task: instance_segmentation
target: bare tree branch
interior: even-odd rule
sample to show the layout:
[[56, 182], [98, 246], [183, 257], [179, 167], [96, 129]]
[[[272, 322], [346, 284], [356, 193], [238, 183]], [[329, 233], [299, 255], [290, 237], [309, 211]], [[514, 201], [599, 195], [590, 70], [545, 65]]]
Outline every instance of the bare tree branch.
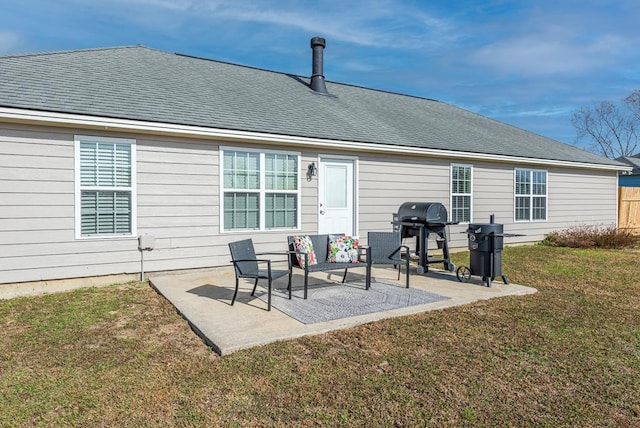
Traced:
[[587, 139], [591, 143], [589, 149], [608, 158], [616, 158], [622, 156], [630, 156], [640, 149], [638, 130], [640, 123], [640, 90], [636, 90], [618, 104], [607, 101], [603, 101], [595, 107], [583, 107], [573, 113], [572, 123], [578, 132], [578, 139]]
[[640, 122], [640, 90], [634, 90], [630, 95], [626, 97], [623, 101], [627, 106], [631, 112], [631, 113], [635, 118], [637, 122]]

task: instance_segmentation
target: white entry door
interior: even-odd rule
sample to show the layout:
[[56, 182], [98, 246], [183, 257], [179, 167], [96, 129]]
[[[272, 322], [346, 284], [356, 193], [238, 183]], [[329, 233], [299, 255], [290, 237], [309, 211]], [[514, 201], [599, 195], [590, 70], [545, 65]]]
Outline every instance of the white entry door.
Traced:
[[352, 236], [355, 231], [354, 177], [354, 159], [329, 158], [324, 157], [320, 159], [318, 175], [319, 183], [318, 214], [318, 233], [344, 233]]

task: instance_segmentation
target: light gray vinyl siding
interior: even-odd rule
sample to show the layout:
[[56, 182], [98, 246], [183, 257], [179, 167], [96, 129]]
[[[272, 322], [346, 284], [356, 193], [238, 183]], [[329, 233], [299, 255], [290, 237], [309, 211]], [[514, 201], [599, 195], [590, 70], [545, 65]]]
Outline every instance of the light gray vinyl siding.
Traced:
[[223, 254], [214, 244], [219, 229], [218, 194], [219, 185], [218, 148], [217, 144], [206, 144], [185, 140], [185, 141], [142, 136], [137, 139], [138, 195], [138, 235], [148, 234], [156, 237], [156, 249], [145, 254], [145, 270], [168, 270], [209, 266]]
[[[137, 233], [156, 236], [156, 249], [145, 254], [145, 268], [147, 272], [229, 265], [228, 242], [250, 237], [255, 241], [257, 251], [286, 251], [286, 236], [294, 233], [309, 234], [318, 232], [318, 176], [307, 182], [306, 169], [311, 162], [319, 163], [319, 153], [302, 147], [246, 144], [254, 149], [300, 151], [301, 201], [301, 226], [299, 231], [220, 232], [219, 142], [201, 139], [158, 137], [140, 134], [96, 132], [16, 125], [3, 125], [0, 133], [0, 283], [6, 283], [139, 272], [140, 261], [136, 237], [92, 238], [75, 239], [74, 198], [74, 136], [78, 134], [136, 139], [137, 152]], [[531, 168], [527, 165], [464, 161], [473, 167], [473, 223], [488, 222], [490, 214], [495, 214], [497, 222], [505, 224], [505, 232], [527, 235], [519, 238], [508, 238], [507, 243], [536, 241], [542, 239], [545, 233], [577, 224], [610, 224], [616, 222], [616, 173], [560, 168], [535, 168], [548, 170], [548, 222], [513, 222], [513, 172], [515, 167]], [[391, 155], [321, 150], [322, 155], [347, 155], [357, 158], [358, 232], [365, 243], [367, 231], [390, 231], [392, 215], [405, 201], [424, 201], [441, 202], [449, 209], [451, 160], [405, 155]], [[451, 247], [466, 247], [465, 225], [450, 226]]]
[[79, 241], [75, 239], [74, 198], [74, 134], [60, 128], [33, 128], [17, 125], [5, 126], [0, 129], [0, 282], [4, 283], [111, 274], [135, 270], [137, 252], [135, 238], [119, 238]]
[[550, 170], [549, 185], [549, 204], [550, 219], [553, 223], [554, 228], [584, 224], [617, 225], [617, 176], [615, 172], [601, 173], [588, 173], [581, 171], [563, 169]]
[[382, 231], [391, 229], [392, 214], [396, 212], [401, 204], [408, 201], [440, 201], [448, 200], [448, 178], [443, 181], [442, 177], [449, 177], [449, 165], [447, 161], [424, 158], [414, 158], [407, 156], [368, 156], [360, 156], [359, 168], [360, 172], [359, 182], [360, 212], [360, 232], [364, 237], [367, 231]]
[[[449, 191], [450, 161], [443, 159], [433, 159], [422, 157], [400, 156], [361, 156], [360, 161], [360, 235], [365, 243], [367, 231], [392, 231], [392, 217], [402, 203], [411, 201], [438, 202], [443, 203], [448, 209], [449, 201]], [[415, 239], [409, 238], [404, 241], [415, 250]]]
[[[314, 162], [318, 166], [318, 153], [303, 150], [301, 154], [300, 171], [302, 192], [301, 195], [302, 200], [301, 203], [302, 214], [301, 218], [300, 233], [306, 233], [310, 234], [317, 233], [318, 223], [318, 177], [313, 177], [312, 181], [307, 181], [306, 174], [308, 165]], [[268, 247], [262, 245], [263, 251], [267, 251]], [[279, 243], [275, 250], [282, 249]], [[287, 236], [293, 233], [286, 233]]]
[[[474, 167], [474, 207], [473, 220], [477, 223], [488, 223], [490, 214], [495, 214], [496, 222], [505, 224], [505, 232], [525, 235], [526, 236], [507, 238], [507, 243], [540, 241], [548, 232], [582, 224], [615, 225], [617, 221], [616, 194], [616, 172], [589, 171], [563, 168], [542, 168], [538, 166], [483, 163], [476, 163]], [[547, 209], [548, 217], [546, 221], [514, 222], [514, 171], [516, 167], [520, 168], [543, 169], [548, 172], [548, 194]]]
[[[2, 208], [0, 212], [0, 282], [15, 282], [100, 275], [138, 271], [140, 258], [135, 237], [74, 239], [74, 157], [73, 142], [75, 133], [55, 128], [30, 128], [16, 126], [12, 128], [3, 128], [0, 137], [0, 156]], [[213, 190], [217, 185], [217, 146], [208, 147], [214, 156], [198, 156], [196, 145], [180, 144], [167, 144], [161, 141], [148, 141], [138, 136], [102, 134], [106, 136], [134, 138], [138, 139], [139, 168], [144, 171], [138, 173], [138, 191], [141, 210], [138, 214], [139, 233], [158, 234], [158, 252], [149, 258], [164, 259], [181, 256], [196, 258], [215, 254], [211, 246], [202, 245], [201, 240], [214, 235], [214, 226], [217, 227], [217, 211], [210, 208], [218, 202]], [[208, 213], [200, 205], [211, 203]], [[188, 262], [185, 267], [199, 263]], [[167, 267], [174, 268], [182, 262]], [[210, 175], [202, 174], [203, 169]], [[196, 238], [189, 242], [191, 236]]]
[[[296, 232], [280, 231], [220, 233], [219, 202], [219, 144], [213, 141], [152, 137], [146, 135], [78, 132], [55, 128], [35, 128], [17, 125], [0, 129], [0, 283], [6, 283], [138, 272], [141, 266], [136, 237], [92, 238], [74, 239], [74, 138], [76, 134], [135, 139], [137, 148], [137, 233], [156, 236], [156, 249], [145, 254], [145, 271], [197, 268], [227, 265], [229, 261], [227, 242], [248, 237], [253, 238], [258, 251], [286, 251], [286, 236]], [[317, 153], [302, 151], [300, 169], [302, 188], [302, 232], [313, 233], [317, 228], [317, 179], [307, 183], [305, 174], [308, 163], [319, 161]]]
[[[538, 241], [551, 231], [582, 224], [616, 224], [616, 173], [562, 168], [544, 168], [532, 165], [464, 161], [469, 165], [473, 165], [473, 199], [472, 222], [477, 223], [488, 223], [491, 214], [495, 215], [496, 222], [504, 224], [506, 233], [521, 234], [525, 236], [507, 238], [506, 243], [531, 242]], [[450, 161], [415, 157], [383, 157], [361, 156], [360, 161], [360, 234], [365, 238], [367, 231], [381, 231], [390, 230], [391, 216], [404, 201], [441, 202], [449, 211]], [[520, 168], [543, 169], [548, 171], [548, 221], [514, 222], [514, 170]], [[449, 238], [451, 247], [467, 247], [467, 238], [464, 232], [468, 226], [464, 224], [449, 226]], [[414, 247], [412, 238], [406, 240]]]

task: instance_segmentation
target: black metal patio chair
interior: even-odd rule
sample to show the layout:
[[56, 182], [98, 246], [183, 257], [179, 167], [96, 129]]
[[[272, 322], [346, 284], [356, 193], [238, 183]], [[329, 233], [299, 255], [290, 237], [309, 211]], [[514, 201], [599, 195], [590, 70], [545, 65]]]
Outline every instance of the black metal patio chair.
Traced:
[[[246, 278], [255, 280], [253, 289], [251, 295], [254, 296], [259, 279], [268, 279], [268, 311], [271, 311], [271, 303], [272, 281], [289, 274], [288, 283], [289, 299], [291, 299], [291, 270], [289, 266], [287, 270], [275, 270], [271, 268], [271, 259], [258, 259], [253, 245], [252, 238], [229, 243], [229, 247], [235, 272], [235, 290], [231, 304], [232, 306], [236, 299], [238, 292], [240, 278]], [[288, 261], [288, 253], [259, 253], [259, 255], [279, 255], [286, 256]], [[259, 264], [266, 264], [266, 269], [259, 269]]]
[[368, 241], [367, 262], [370, 266], [379, 264], [386, 265], [393, 265], [398, 267], [398, 281], [400, 278], [400, 266], [404, 263], [406, 270], [406, 288], [409, 288], [409, 247], [401, 244], [401, 239], [400, 232], [368, 232]]

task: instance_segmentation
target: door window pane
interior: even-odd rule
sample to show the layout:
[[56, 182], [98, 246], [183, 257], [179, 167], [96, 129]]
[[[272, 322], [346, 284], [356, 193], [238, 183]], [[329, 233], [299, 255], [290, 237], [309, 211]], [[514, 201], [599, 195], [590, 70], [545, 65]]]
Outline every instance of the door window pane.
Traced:
[[325, 199], [326, 197], [325, 203], [327, 208], [347, 208], [347, 197], [348, 175], [348, 171], [346, 166], [336, 165], [327, 165], [325, 170], [327, 175], [325, 178]]

